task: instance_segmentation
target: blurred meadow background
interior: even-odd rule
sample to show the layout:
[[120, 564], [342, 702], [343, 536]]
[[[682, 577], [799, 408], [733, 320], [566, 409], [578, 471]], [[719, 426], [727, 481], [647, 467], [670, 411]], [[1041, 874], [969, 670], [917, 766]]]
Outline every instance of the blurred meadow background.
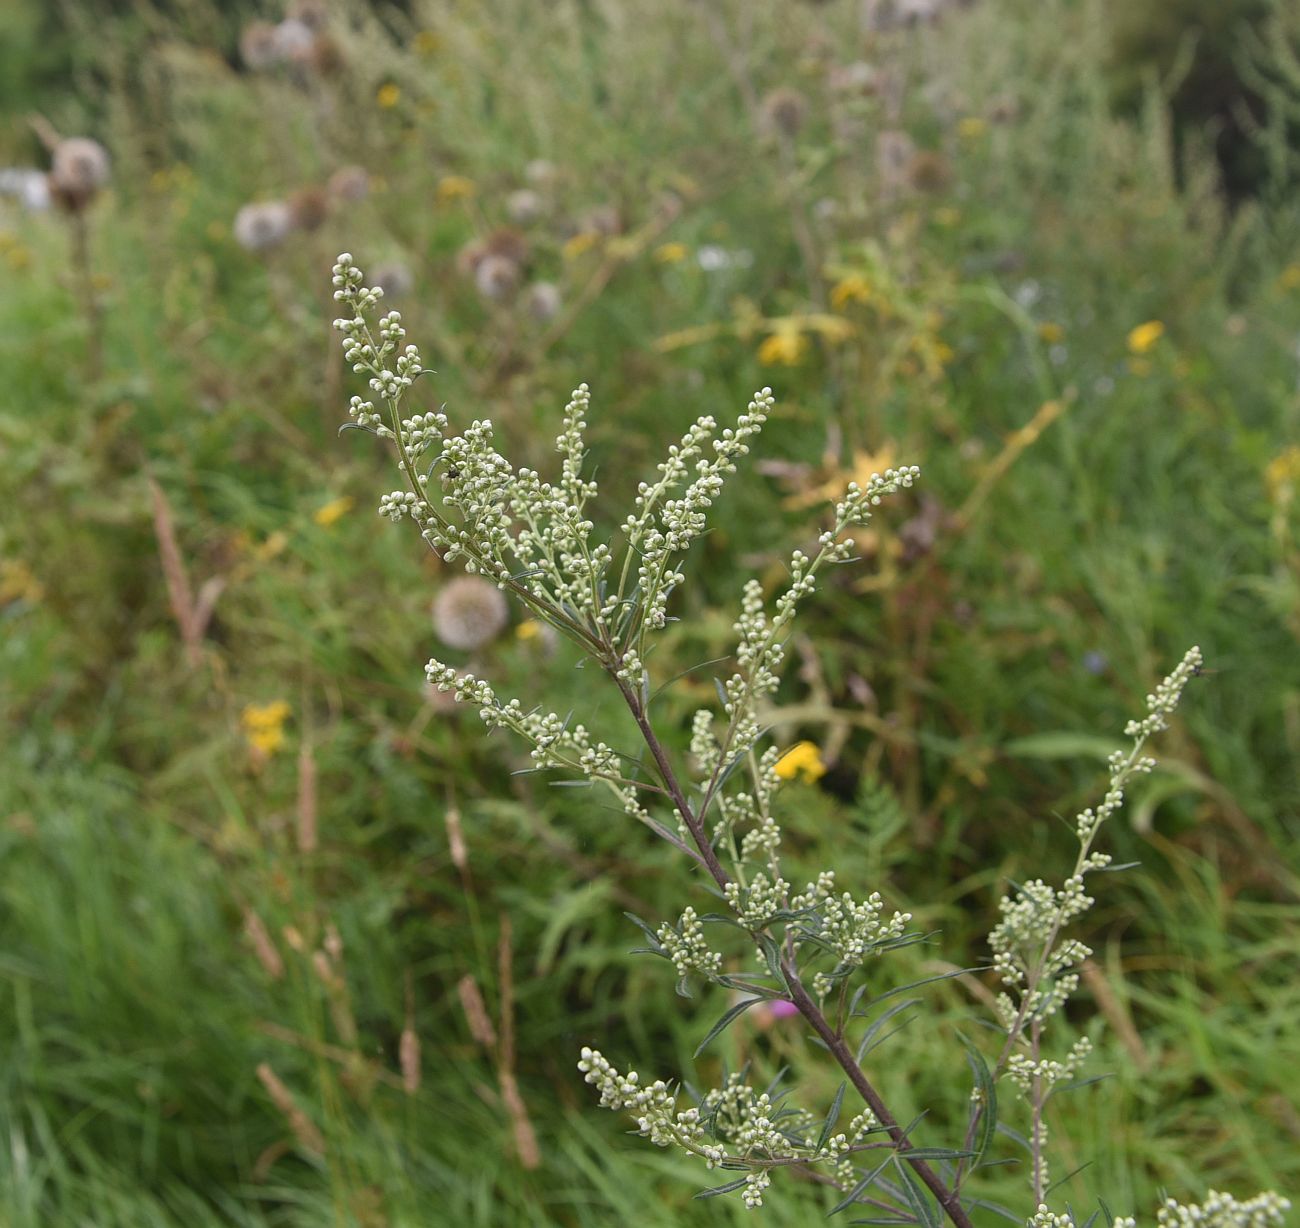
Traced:
[[[454, 419], [491, 416], [515, 460], [546, 468], [568, 390], [591, 382], [593, 449], [612, 515], [696, 415], [732, 416], [763, 383], [779, 400], [754, 468], [724, 497], [659, 668], [662, 678], [726, 655], [743, 578], [777, 579], [791, 547], [813, 540], [846, 481], [898, 461], [923, 466], [917, 490], [881, 511], [857, 568], [841, 570], [804, 621], [771, 724], [780, 743], [808, 742], [783, 802], [795, 862], [824, 861], [942, 936], [881, 966], [900, 982], [979, 963], [1005, 880], [1071, 865], [1070, 813], [1091, 801], [1124, 721], [1192, 642], [1208, 660], [1108, 848], [1141, 868], [1102, 880], [1081, 1027], [1100, 1021], [1092, 1071], [1113, 1076], [1071, 1096], [1052, 1129], [1063, 1196], [1143, 1215], [1162, 1193], [1300, 1191], [1298, 811], [1300, 807], [1300, 17], [1284, 0], [788, 0], [411, 0], [407, 3], [9, 0], [0, 10], [0, 705], [0, 1221], [10, 1227], [732, 1224], [748, 1214], [729, 1199], [693, 1201], [702, 1173], [625, 1134], [573, 1068], [582, 1043], [645, 1071], [681, 1070], [726, 1000], [682, 1001], [623, 914], [676, 915], [683, 872], [672, 851], [581, 792], [517, 773], [527, 755], [421, 688], [426, 656], [468, 664], [525, 701], [603, 711], [567, 649], [462, 583], [373, 510], [394, 475], [372, 439], [336, 430], [358, 385], [331, 334], [330, 263], [347, 249], [402, 311]], [[925, 987], [919, 1016], [882, 1051], [877, 1077], [896, 1113], [946, 1140], [970, 1090], [956, 1037], [991, 992], [978, 974]], [[794, 1064], [828, 1100], [836, 1082], [787, 1020], [749, 1013], [698, 1066]], [[662, 693], [659, 719], [683, 752], [707, 668]], [[778, 1226], [808, 1223], [829, 1194], [785, 1188], [760, 1215]], [[980, 1192], [1021, 1206], [1025, 1175], [995, 1168]]]

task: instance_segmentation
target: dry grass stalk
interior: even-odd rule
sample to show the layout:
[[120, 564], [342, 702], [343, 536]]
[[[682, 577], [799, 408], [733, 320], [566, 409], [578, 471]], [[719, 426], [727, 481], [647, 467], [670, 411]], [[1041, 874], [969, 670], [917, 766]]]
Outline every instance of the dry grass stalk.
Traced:
[[501, 1034], [498, 1075], [503, 1099], [512, 1123], [515, 1142], [521, 1165], [530, 1171], [539, 1167], [541, 1160], [535, 1133], [517, 1084], [514, 1071], [515, 1057], [514, 1027], [512, 926], [508, 915], [503, 913], [499, 917], [498, 970], [501, 998]]
[[449, 850], [453, 863], [461, 874], [465, 875], [468, 870], [468, 855], [458, 808], [453, 805], [448, 808], [445, 815], [445, 822], [448, 838]]
[[282, 978], [285, 970], [283, 961], [266, 926], [258, 914], [251, 907], [245, 910], [245, 930], [259, 963], [274, 981]]
[[403, 1080], [378, 1064], [364, 1059], [355, 1051], [305, 1036], [272, 1021], [263, 1020], [256, 1023], [257, 1029], [267, 1036], [334, 1063], [350, 1071], [360, 1070], [368, 1078], [399, 1090], [404, 1090]]
[[325, 951], [319, 950], [312, 955], [312, 967], [326, 991], [330, 1013], [337, 1035], [343, 1044], [355, 1048], [358, 1038], [358, 1031], [352, 1010], [345, 980], [336, 969]]
[[403, 1087], [408, 1095], [414, 1095], [418, 1093], [421, 1083], [421, 1048], [418, 1034], [415, 1028], [413, 995], [409, 971], [406, 980], [406, 1010], [404, 1027], [399, 1040], [399, 1063], [402, 1074]]
[[497, 1039], [496, 1032], [479, 989], [472, 975], [467, 974], [458, 981], [457, 989], [471, 1034], [477, 1043], [490, 1052], [495, 1050]]
[[195, 669], [202, 664], [202, 630], [197, 617], [197, 610], [175, 532], [170, 506], [161, 488], [152, 477], [148, 481], [151, 497], [154, 528], [171, 609], [181, 635], [189, 665]]
[[323, 1154], [325, 1149], [324, 1138], [312, 1120], [299, 1105], [287, 1087], [278, 1077], [268, 1063], [262, 1062], [257, 1068], [257, 1075], [275, 1105], [285, 1117], [296, 1140], [303, 1149], [314, 1154]]
[[1124, 1046], [1134, 1064], [1140, 1072], [1145, 1073], [1151, 1069], [1151, 1057], [1139, 1033], [1125, 1004], [1116, 993], [1103, 971], [1092, 959], [1086, 959], [1079, 967], [1102, 1013]]
[[1026, 424], [1010, 434], [1002, 450], [990, 464], [955, 516], [956, 531], [960, 532], [967, 527], [986, 498], [1019, 457], [1038, 440], [1046, 428], [1064, 412], [1065, 403], [1052, 398], [1044, 402]]
[[313, 747], [304, 740], [298, 759], [297, 804], [297, 825], [296, 830], [297, 846], [300, 853], [309, 854], [318, 848], [317, 804], [317, 770]]

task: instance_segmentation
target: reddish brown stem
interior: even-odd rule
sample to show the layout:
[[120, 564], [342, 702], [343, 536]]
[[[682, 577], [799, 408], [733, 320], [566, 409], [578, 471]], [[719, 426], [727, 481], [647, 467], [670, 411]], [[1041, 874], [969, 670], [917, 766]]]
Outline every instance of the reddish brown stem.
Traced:
[[[900, 1150], [910, 1146], [909, 1139], [863, 1071], [841, 1035], [834, 1029], [804, 988], [794, 962], [787, 956], [781, 961], [781, 969], [792, 1002], [827, 1047], [854, 1087]], [[665, 750], [650, 724], [640, 698], [626, 682], [618, 680], [619, 688], [655, 762], [666, 790], [699, 851], [701, 859], [717, 885], [724, 889], [733, 878], [720, 863], [699, 817], [688, 802]], [[934, 1195], [956, 1228], [974, 1228], [958, 1196], [923, 1159], [904, 1157], [918, 1177]]]

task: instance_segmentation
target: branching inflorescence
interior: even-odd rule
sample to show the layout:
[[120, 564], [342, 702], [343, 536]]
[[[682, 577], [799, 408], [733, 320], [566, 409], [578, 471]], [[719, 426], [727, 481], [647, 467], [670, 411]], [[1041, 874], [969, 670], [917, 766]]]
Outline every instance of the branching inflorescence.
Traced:
[[[996, 1082], [1005, 1076], [1029, 1104], [1034, 1226], [1074, 1223], [1046, 1207], [1043, 1107], [1052, 1087], [1072, 1076], [1089, 1052], [1083, 1039], [1056, 1060], [1042, 1053], [1043, 1030], [1077, 985], [1076, 967], [1090, 952], [1062, 931], [1093, 903], [1083, 888], [1088, 874], [1113, 867], [1093, 846], [1101, 826], [1120, 806], [1127, 779], [1153, 766], [1141, 748], [1165, 723], [1201, 656], [1194, 648], [1148, 700], [1146, 717], [1129, 725], [1132, 751], [1112, 757], [1105, 799], [1076, 820], [1080, 851], [1074, 871], [1059, 888], [1035, 879], [1006, 896], [991, 942], [1003, 992], [997, 1003], [1003, 1045], [992, 1067], [971, 1048], [975, 1080], [967, 1134], [961, 1148], [920, 1147], [891, 1113], [862, 1065], [878, 1026], [851, 1042], [850, 1033], [872, 1012], [859, 971], [890, 950], [919, 940], [906, 913], [889, 913], [879, 892], [860, 896], [838, 886], [830, 869], [798, 889], [781, 872], [781, 830], [774, 814], [780, 752], [763, 746], [763, 706], [776, 690], [793, 619], [827, 567], [853, 557], [852, 530], [864, 527], [881, 501], [914, 484], [919, 470], [906, 465], [849, 485], [812, 555], [793, 551], [787, 583], [770, 603], [756, 579], [745, 585], [736, 619], [735, 670], [719, 683], [719, 707], [694, 714], [689, 764], [676, 764], [651, 723], [648, 659], [666, 622], [685, 553], [706, 529], [709, 510], [768, 418], [774, 403], [770, 388], [757, 392], [731, 428], [701, 416], [638, 491], [614, 540], [599, 541], [589, 509], [599, 492], [584, 470], [588, 387], [573, 391], [555, 444], [561, 461], [556, 481], [510, 464], [495, 448], [491, 421], [474, 421], [456, 434], [444, 412], [406, 408], [424, 367], [395, 310], [375, 318], [380, 296], [345, 253], [332, 270], [345, 356], [356, 372], [367, 376], [374, 400], [352, 397], [349, 424], [393, 442], [403, 486], [380, 498], [379, 513], [395, 521], [409, 517], [434, 551], [498, 585], [580, 649], [608, 675], [640, 733], [636, 750], [614, 747], [568, 719], [500, 698], [488, 682], [433, 659], [426, 666], [427, 681], [477, 708], [487, 728], [504, 727], [526, 741], [538, 768], [559, 769], [610, 790], [625, 813], [666, 840], [706, 872], [722, 911], [701, 914], [692, 906], [656, 926], [641, 922], [651, 952], [671, 963], [684, 995], [695, 981], [717, 984], [741, 996], [700, 1045], [701, 1049], [750, 1006], [775, 999], [792, 1003], [846, 1079], [827, 1112], [813, 1114], [773, 1087], [758, 1091], [743, 1072], [684, 1103], [680, 1087], [619, 1072], [597, 1049], [583, 1048], [578, 1066], [608, 1108], [628, 1113], [652, 1143], [679, 1148], [737, 1176], [708, 1193], [737, 1192], [748, 1207], [759, 1207], [776, 1171], [820, 1169], [820, 1181], [841, 1190], [840, 1207], [864, 1203], [904, 1221], [973, 1225], [964, 1184], [984, 1160], [996, 1122]], [[1165, 1207], [1158, 1223], [1254, 1227], [1279, 1220], [1285, 1202], [1269, 1194], [1245, 1204], [1215, 1194], [1205, 1208]], [[845, 1129], [836, 1129], [849, 1088], [863, 1103]]]

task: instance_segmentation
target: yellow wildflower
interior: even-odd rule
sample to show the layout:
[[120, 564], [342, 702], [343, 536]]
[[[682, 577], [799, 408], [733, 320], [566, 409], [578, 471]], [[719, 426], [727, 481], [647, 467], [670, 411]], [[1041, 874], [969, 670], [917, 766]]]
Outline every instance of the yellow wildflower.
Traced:
[[872, 300], [871, 288], [866, 278], [859, 274], [849, 274], [840, 280], [830, 291], [830, 304], [833, 309], [839, 310], [851, 303], [867, 304]]
[[1050, 345], [1059, 344], [1064, 338], [1066, 332], [1060, 324], [1048, 321], [1040, 323], [1037, 330], [1040, 337], [1044, 342]]
[[1265, 469], [1265, 478], [1272, 501], [1279, 501], [1283, 494], [1300, 484], [1300, 446], [1293, 445], [1280, 453], [1269, 462]]
[[1293, 263], [1287, 266], [1280, 274], [1278, 280], [1280, 287], [1289, 290], [1300, 288], [1300, 264]]
[[34, 604], [42, 599], [44, 592], [43, 586], [25, 562], [18, 559], [0, 559], [0, 608], [20, 599], [29, 604]]
[[438, 34], [430, 30], [421, 30], [414, 37], [414, 47], [418, 54], [426, 56], [435, 54], [442, 46], [442, 39]]
[[401, 97], [400, 87], [396, 83], [388, 82], [379, 87], [376, 94], [376, 102], [381, 108], [390, 109], [397, 105]]
[[776, 774], [783, 780], [789, 781], [797, 778], [809, 783], [814, 783], [824, 775], [827, 769], [818, 747], [810, 741], [801, 741], [790, 748], [777, 762], [775, 766]]
[[685, 244], [680, 242], [668, 242], [658, 247], [654, 253], [654, 257], [657, 262], [665, 264], [675, 264], [683, 262], [689, 254], [689, 250]]
[[535, 619], [528, 619], [518, 625], [515, 632], [517, 639], [524, 642], [531, 641], [540, 635], [542, 628], [540, 622]]
[[476, 192], [476, 187], [473, 181], [465, 176], [455, 175], [449, 175], [441, 179], [435, 188], [435, 197], [441, 204], [459, 200], [472, 198]]
[[807, 338], [797, 330], [785, 328], [771, 334], [760, 345], [757, 354], [759, 361], [765, 365], [781, 365], [794, 366], [801, 362], [807, 352], [809, 345]]
[[593, 248], [601, 241], [602, 237], [597, 231], [581, 231], [574, 235], [565, 242], [562, 248], [562, 255], [565, 260], [572, 260], [576, 259]]
[[246, 739], [255, 752], [262, 756], [269, 756], [281, 748], [284, 742], [284, 724], [292, 712], [290, 705], [281, 699], [264, 705], [250, 704], [242, 710], [241, 723]]
[[969, 140], [975, 140], [983, 136], [987, 129], [987, 123], [982, 117], [974, 116], [969, 116], [961, 119], [957, 125], [958, 134], [963, 138]]
[[349, 511], [354, 507], [355, 500], [349, 496], [343, 496], [330, 501], [316, 509], [313, 515], [313, 519], [317, 525], [326, 528], [331, 527]]
[[1133, 355], [1144, 355], [1150, 352], [1165, 332], [1165, 325], [1160, 320], [1151, 320], [1134, 327], [1129, 333], [1127, 339], [1128, 348]]
[[848, 467], [833, 469], [825, 480], [791, 496], [784, 501], [784, 506], [795, 510], [812, 506], [824, 507], [828, 502], [834, 502], [842, 498], [850, 481], [857, 482], [859, 486], [865, 488], [874, 474], [880, 474], [895, 464], [896, 456], [893, 441], [885, 440], [877, 452], [856, 450]]

